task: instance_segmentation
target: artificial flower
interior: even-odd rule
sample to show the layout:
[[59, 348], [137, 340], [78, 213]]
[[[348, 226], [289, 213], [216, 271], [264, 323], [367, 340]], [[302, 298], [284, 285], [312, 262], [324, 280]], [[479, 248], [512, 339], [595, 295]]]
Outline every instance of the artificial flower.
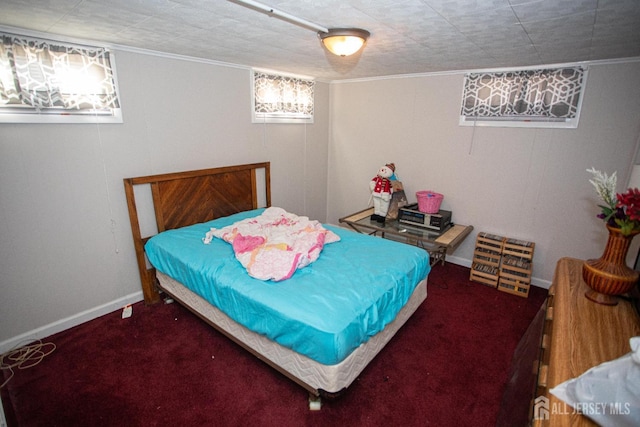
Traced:
[[588, 181], [594, 186], [596, 192], [604, 203], [604, 205], [598, 205], [603, 211], [597, 216], [610, 226], [620, 228], [621, 235], [629, 235], [636, 232], [640, 232], [640, 191], [636, 188], [630, 188], [624, 193], [620, 194], [615, 191], [617, 182], [616, 171], [610, 176], [593, 168], [586, 170], [593, 175], [593, 179]]

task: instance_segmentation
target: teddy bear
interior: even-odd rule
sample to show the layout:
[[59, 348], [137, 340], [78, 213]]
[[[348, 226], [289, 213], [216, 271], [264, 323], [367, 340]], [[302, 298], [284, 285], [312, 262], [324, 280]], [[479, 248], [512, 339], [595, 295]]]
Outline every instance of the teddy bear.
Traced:
[[378, 171], [376, 176], [371, 180], [369, 185], [374, 206], [374, 214], [370, 216], [372, 220], [380, 223], [384, 223], [389, 209], [389, 205], [393, 191], [393, 186], [391, 180], [395, 172], [395, 163], [388, 163], [381, 167]]

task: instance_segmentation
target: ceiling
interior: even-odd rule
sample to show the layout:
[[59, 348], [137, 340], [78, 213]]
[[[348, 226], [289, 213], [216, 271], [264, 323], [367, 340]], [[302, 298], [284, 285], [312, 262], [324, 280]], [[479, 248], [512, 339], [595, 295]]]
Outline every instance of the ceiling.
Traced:
[[0, 25], [65, 36], [77, 39], [183, 55], [221, 62], [305, 75], [327, 81], [422, 73], [567, 63], [635, 57], [640, 57], [640, 0], [262, 0], [263, 4], [327, 28], [356, 27], [371, 31], [371, 36], [362, 53], [346, 58], [335, 57], [323, 50], [315, 31], [228, 0], [1, 0]]

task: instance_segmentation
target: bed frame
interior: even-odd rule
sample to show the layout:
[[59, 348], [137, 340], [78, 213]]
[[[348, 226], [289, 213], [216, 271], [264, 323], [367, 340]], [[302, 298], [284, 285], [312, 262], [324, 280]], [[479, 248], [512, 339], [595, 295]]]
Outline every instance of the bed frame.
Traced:
[[[135, 186], [150, 185], [154, 212], [158, 232], [203, 222], [240, 212], [258, 208], [258, 194], [265, 194], [267, 207], [271, 206], [270, 179], [270, 163], [266, 162], [193, 171], [155, 175], [124, 179], [124, 183], [136, 255], [145, 303], [152, 304], [160, 301], [160, 291], [183, 305], [203, 320], [257, 357], [309, 391], [309, 409], [320, 410], [320, 397], [333, 398], [337, 396], [352, 383], [373, 358], [382, 350], [426, 298], [426, 278], [417, 287], [409, 301], [402, 309], [394, 321], [387, 325], [385, 329], [360, 346], [343, 361], [335, 365], [323, 365], [249, 330], [236, 322], [178, 282], [148, 266], [143, 247], [151, 236], [142, 236], [138, 208], [136, 204]], [[257, 174], [260, 170], [264, 171], [264, 193], [259, 193]]]
[[160, 301], [155, 269], [148, 268], [144, 252], [144, 245], [151, 236], [142, 236], [134, 188], [137, 186], [150, 185], [156, 224], [158, 232], [208, 221], [240, 212], [258, 208], [257, 170], [264, 170], [266, 207], [271, 207], [270, 176], [270, 162], [258, 163], [199, 170], [155, 175], [124, 179], [124, 184], [137, 261], [145, 304], [153, 304]]

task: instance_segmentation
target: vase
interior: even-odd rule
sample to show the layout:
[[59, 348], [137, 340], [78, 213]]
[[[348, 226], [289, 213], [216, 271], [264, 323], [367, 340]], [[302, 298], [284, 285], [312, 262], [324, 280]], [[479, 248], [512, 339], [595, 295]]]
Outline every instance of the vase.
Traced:
[[639, 231], [626, 236], [621, 234], [620, 229], [607, 225], [609, 235], [607, 243], [602, 256], [598, 259], [588, 259], [583, 265], [583, 279], [590, 289], [584, 294], [588, 299], [597, 303], [607, 305], [618, 305], [618, 300], [617, 296], [630, 292], [638, 281], [639, 273], [626, 265], [626, 256], [633, 238]]

